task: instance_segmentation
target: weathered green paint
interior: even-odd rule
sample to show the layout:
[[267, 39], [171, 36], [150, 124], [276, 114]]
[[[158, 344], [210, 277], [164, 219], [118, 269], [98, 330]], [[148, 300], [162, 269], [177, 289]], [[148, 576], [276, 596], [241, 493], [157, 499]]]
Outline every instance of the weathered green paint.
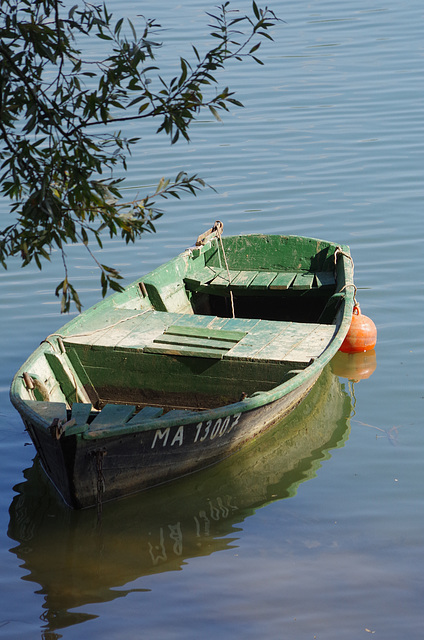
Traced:
[[267, 290], [273, 281], [277, 276], [277, 272], [251, 272], [256, 274], [253, 280], [250, 284], [250, 288], [252, 291], [261, 290]]
[[240, 271], [235, 277], [231, 279], [230, 288], [233, 290], [241, 289], [245, 289], [249, 287], [251, 283], [258, 274], [258, 272], [254, 271]]
[[[83, 367], [83, 377], [90, 381], [91, 389], [109, 389], [110, 394], [116, 393], [116, 400], [123, 401], [122, 394], [135, 392], [139, 390], [160, 391], [174, 391], [182, 394], [201, 393], [226, 396], [236, 399], [244, 392], [254, 392], [259, 387], [269, 389], [281, 382], [285, 374], [291, 367], [291, 363], [280, 365], [250, 361], [244, 362], [234, 358], [227, 362], [210, 360], [213, 356], [209, 353], [203, 358], [194, 356], [168, 357], [160, 355], [161, 346], [146, 348], [141, 358], [138, 351], [111, 349], [104, 352], [75, 345], [68, 352], [71, 362], [76, 362], [76, 367]], [[113, 396], [101, 398], [109, 402], [113, 400]], [[169, 349], [162, 350], [169, 353]]]
[[92, 410], [92, 403], [79, 403], [75, 402], [72, 406], [71, 417], [71, 425], [66, 428], [66, 436], [74, 435], [78, 433], [82, 433], [89, 428], [88, 425], [89, 418]]
[[[95, 503], [100, 458], [108, 499], [172, 479], [225, 457], [290, 412], [306, 395], [343, 340], [350, 324], [353, 305], [353, 267], [347, 246], [342, 246], [335, 261], [337, 245], [311, 238], [255, 235], [224, 238], [225, 258], [219, 238], [212, 236], [204, 245], [185, 252], [68, 323], [34, 352], [16, 375], [11, 387], [11, 399], [24, 419], [46, 471], [67, 502], [73, 506], [88, 506]], [[53, 440], [49, 427], [57, 418], [65, 425], [63, 436]], [[233, 291], [237, 318], [231, 318], [229, 291]], [[24, 371], [36, 382], [34, 390], [25, 387]]]
[[35, 401], [30, 400], [26, 400], [26, 404], [28, 408], [35, 412], [49, 425], [56, 419], [63, 421], [66, 421], [67, 417], [66, 407], [65, 403], [57, 402]]
[[270, 289], [274, 291], [280, 290], [284, 290], [288, 289], [293, 282], [296, 277], [296, 272], [288, 272], [286, 273], [278, 273], [276, 277], [269, 286]]
[[90, 425], [90, 429], [94, 430], [101, 429], [105, 430], [106, 429], [113, 428], [118, 425], [126, 423], [135, 413], [135, 406], [127, 405], [106, 404]]
[[[333, 266], [333, 256], [337, 245], [318, 240], [296, 236], [269, 236], [253, 235], [251, 236], [236, 236], [224, 239], [225, 252], [230, 269], [275, 271], [330, 271]], [[207, 265], [211, 267], [219, 267], [225, 265], [220, 245], [216, 245], [207, 257]]]
[[230, 271], [222, 270], [209, 284], [218, 290], [222, 288], [227, 289], [230, 285], [237, 277], [240, 273], [239, 271], [229, 270]]
[[139, 425], [148, 420], [154, 419], [160, 417], [163, 413], [163, 408], [159, 407], [145, 406], [133, 417], [128, 421], [128, 425], [134, 426]]
[[296, 276], [292, 284], [294, 290], [303, 289], [311, 289], [313, 285], [315, 278], [315, 273], [300, 273], [296, 275]]
[[186, 285], [190, 288], [196, 288], [202, 285], [208, 284], [217, 275], [218, 271], [209, 267], [204, 267], [189, 275], [184, 278]]
[[222, 341], [237, 342], [243, 338], [247, 333], [243, 331], [231, 331], [223, 329], [195, 327], [175, 325], [171, 325], [166, 332], [167, 335], [180, 336], [188, 336], [201, 338], [209, 340], [217, 340]]

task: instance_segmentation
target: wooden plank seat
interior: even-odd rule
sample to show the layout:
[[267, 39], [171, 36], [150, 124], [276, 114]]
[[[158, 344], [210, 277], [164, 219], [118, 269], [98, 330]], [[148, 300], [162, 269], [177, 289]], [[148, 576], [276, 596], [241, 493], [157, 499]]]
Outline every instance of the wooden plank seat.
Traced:
[[[208, 327], [193, 327], [181, 325], [171, 326], [142, 350], [151, 353], [202, 357], [226, 360], [230, 359], [250, 361], [275, 362], [284, 361], [306, 365], [321, 354], [331, 340], [336, 330], [335, 326], [312, 323], [281, 322], [262, 320], [223, 318], [213, 319], [207, 316], [202, 316], [212, 321]], [[220, 320], [222, 328], [213, 329], [213, 320]]]
[[223, 355], [231, 349], [246, 335], [245, 331], [230, 330], [205, 327], [201, 327], [178, 325], [171, 325], [163, 334], [154, 339], [152, 344], [145, 347], [142, 351], [169, 354], [182, 355], [221, 359]]
[[205, 267], [194, 274], [185, 277], [184, 282], [188, 290], [198, 292], [212, 291], [222, 292], [230, 290], [240, 293], [244, 290], [255, 291], [277, 291], [291, 288], [295, 290], [306, 290], [321, 287], [335, 286], [335, 275], [331, 272], [290, 272], [242, 270], [243, 271], [229, 270], [219, 268]]
[[225, 355], [223, 359], [230, 358], [241, 360], [256, 360], [270, 362], [291, 362], [306, 366], [323, 352], [333, 337], [336, 331], [335, 325], [328, 325], [313, 323], [297, 323], [291, 322], [277, 323], [272, 321], [260, 320], [258, 324], [236, 345]]
[[155, 311], [151, 311], [137, 318], [137, 323], [131, 318], [129, 331], [125, 330], [125, 324], [105, 328], [104, 332], [97, 332], [95, 344], [90, 344], [88, 337], [83, 335], [66, 338], [64, 342], [67, 350], [78, 344], [82, 345], [87, 344], [91, 349], [134, 350], [143, 353], [199, 357], [225, 360], [230, 359], [267, 362], [287, 361], [307, 364], [311, 359], [319, 356], [326, 347], [337, 329], [330, 324], [284, 322], [243, 318], [227, 318], [202, 315], [176, 314]]

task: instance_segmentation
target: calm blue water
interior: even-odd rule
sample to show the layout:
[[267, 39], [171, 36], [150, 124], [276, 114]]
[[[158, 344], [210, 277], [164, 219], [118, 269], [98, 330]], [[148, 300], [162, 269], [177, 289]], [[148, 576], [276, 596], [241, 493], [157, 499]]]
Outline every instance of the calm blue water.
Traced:
[[[423, 483], [424, 427], [423, 324], [424, 300], [424, 225], [422, 215], [424, 191], [424, 8], [421, 0], [342, 3], [300, 0], [269, 3], [286, 22], [273, 31], [275, 42], [263, 45], [264, 68], [253, 63], [231, 66], [222, 77], [245, 105], [216, 123], [205, 114], [192, 128], [192, 142], [171, 147], [141, 123], [130, 131], [144, 138], [128, 169], [128, 198], [182, 169], [201, 175], [218, 191], [169, 203], [156, 231], [130, 248], [117, 241], [106, 241], [102, 261], [122, 269], [129, 282], [184, 249], [218, 217], [226, 234], [262, 232], [303, 234], [349, 244], [354, 258], [358, 298], [363, 312], [372, 317], [378, 328], [377, 365], [372, 377], [353, 384], [329, 372], [315, 393], [316, 409], [299, 408], [287, 433], [284, 429], [227, 464], [177, 485], [106, 508], [101, 531], [92, 515], [63, 512], [42, 481], [20, 419], [8, 401], [8, 388], [14, 372], [42, 339], [63, 323], [53, 291], [61, 276], [59, 260], [42, 271], [13, 264], [1, 276], [0, 479], [0, 638], [151, 638], [162, 640], [185, 638], [271, 638], [356, 640], [373, 636], [393, 640], [422, 638], [424, 584]], [[208, 3], [197, 0], [109, 3], [116, 14], [156, 16], [164, 27], [158, 61], [168, 73], [176, 72], [175, 55], [190, 56], [190, 42], [205, 45]], [[82, 247], [69, 247], [68, 259], [86, 308], [99, 299], [98, 274]], [[7, 212], [2, 207], [1, 224], [7, 224]], [[237, 6], [248, 11], [250, 3], [238, 2]]]

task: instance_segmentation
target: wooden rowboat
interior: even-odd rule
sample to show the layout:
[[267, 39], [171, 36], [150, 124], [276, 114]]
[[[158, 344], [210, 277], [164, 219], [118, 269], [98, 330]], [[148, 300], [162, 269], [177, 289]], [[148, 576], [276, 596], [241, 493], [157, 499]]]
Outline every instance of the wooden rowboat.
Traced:
[[166, 482], [220, 461], [282, 419], [308, 394], [324, 367], [337, 352], [349, 328], [354, 302], [353, 265], [348, 247], [315, 239], [295, 236], [252, 235], [221, 237], [222, 225], [218, 223], [191, 248], [80, 315], [45, 340], [18, 371], [11, 385], [11, 400], [23, 418], [46, 473], [66, 503], [73, 508], [85, 508]]

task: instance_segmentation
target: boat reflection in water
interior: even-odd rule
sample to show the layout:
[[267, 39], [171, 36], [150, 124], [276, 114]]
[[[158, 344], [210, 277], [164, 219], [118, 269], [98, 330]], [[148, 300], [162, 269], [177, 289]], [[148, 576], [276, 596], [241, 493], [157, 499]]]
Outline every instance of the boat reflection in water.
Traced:
[[96, 616], [71, 610], [85, 605], [110, 601], [130, 593], [121, 587], [139, 578], [156, 573], [181, 569], [187, 559], [211, 554], [217, 551], [237, 546], [237, 534], [243, 521], [257, 510], [273, 501], [293, 496], [301, 483], [314, 477], [323, 460], [329, 458], [331, 449], [343, 446], [348, 436], [351, 401], [340, 382], [327, 366], [311, 393], [295, 411], [279, 425], [220, 464], [177, 481], [117, 502], [104, 504], [100, 525], [95, 510], [73, 511], [63, 507], [46, 481], [37, 461], [25, 473], [26, 481], [16, 487], [17, 493], [10, 507], [9, 536], [19, 544], [10, 550], [16, 554], [29, 574], [24, 578], [40, 585], [44, 599], [42, 619], [45, 623], [44, 630], [51, 632]]

